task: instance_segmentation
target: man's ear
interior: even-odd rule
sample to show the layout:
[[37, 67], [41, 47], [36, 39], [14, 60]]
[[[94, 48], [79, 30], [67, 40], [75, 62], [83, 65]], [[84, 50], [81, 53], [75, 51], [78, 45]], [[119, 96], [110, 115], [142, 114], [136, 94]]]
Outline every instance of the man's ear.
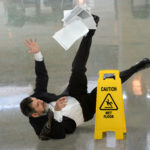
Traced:
[[32, 117], [39, 117], [40, 116], [39, 113], [34, 113], [33, 112]]

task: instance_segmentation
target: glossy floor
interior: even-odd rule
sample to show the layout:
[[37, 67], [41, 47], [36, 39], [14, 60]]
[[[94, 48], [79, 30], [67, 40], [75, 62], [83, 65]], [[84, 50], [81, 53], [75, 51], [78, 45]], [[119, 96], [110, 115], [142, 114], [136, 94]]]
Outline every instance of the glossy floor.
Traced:
[[149, 115], [150, 111], [150, 69], [145, 70], [138, 73], [131, 77], [127, 82], [123, 84], [123, 92], [127, 130], [127, 135], [125, 140], [119, 141], [115, 141], [114, 133], [110, 132], [101, 140], [94, 140], [94, 119], [77, 128], [74, 134], [68, 136], [62, 140], [52, 140], [44, 142], [40, 141], [36, 136], [27, 119], [21, 114], [18, 106], [21, 99], [29, 95], [33, 91], [35, 78], [34, 71], [34, 61], [33, 56], [27, 53], [27, 49], [23, 43], [24, 39], [37, 37], [42, 52], [44, 56], [49, 73], [49, 91], [58, 94], [66, 87], [70, 75], [71, 63], [81, 41], [75, 43], [70, 50], [65, 51], [51, 36], [62, 27], [61, 19], [63, 10], [73, 8], [78, 3], [86, 2], [92, 8], [92, 12], [100, 16], [101, 20], [95, 36], [93, 40], [90, 57], [87, 66], [88, 69], [87, 74], [89, 82], [89, 91], [96, 85], [99, 69], [116, 69], [123, 70], [129, 67], [145, 57], [150, 57], [150, 0], [85, 0], [37, 0], [0, 0], [0, 150], [45, 150], [49, 149], [80, 150], [100, 150], [98, 149], [106, 150], [110, 149], [121, 150], [150, 150], [150, 119]]

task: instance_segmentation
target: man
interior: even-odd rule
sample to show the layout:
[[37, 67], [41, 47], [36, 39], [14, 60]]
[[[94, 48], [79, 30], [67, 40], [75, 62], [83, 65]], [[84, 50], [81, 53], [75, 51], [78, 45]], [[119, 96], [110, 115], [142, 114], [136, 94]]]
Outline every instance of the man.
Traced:
[[[74, 132], [77, 126], [93, 118], [95, 113], [96, 101], [96, 87], [91, 93], [87, 93], [87, 79], [85, 74], [86, 70], [86, 65], [89, 54], [90, 49], [92, 40], [95, 30], [90, 30], [86, 36], [82, 40], [79, 48], [72, 64], [72, 73], [70, 78], [69, 83], [65, 91], [61, 95], [57, 95], [53, 94], [47, 92], [48, 76], [46, 68], [44, 62], [43, 57], [40, 51], [39, 46], [36, 41], [26, 40], [25, 44], [29, 49], [29, 53], [34, 53], [35, 59], [36, 84], [36, 86], [33, 95], [24, 99], [20, 104], [20, 107], [23, 114], [29, 117], [29, 121], [38, 136], [42, 140], [46, 140], [51, 138], [58, 139], [65, 138], [66, 134], [69, 134]], [[120, 76], [122, 83], [124, 82], [135, 73], [143, 69], [150, 67], [150, 60], [146, 58], [141, 61], [127, 70], [120, 73]], [[96, 23], [98, 26], [99, 17], [93, 16]]]

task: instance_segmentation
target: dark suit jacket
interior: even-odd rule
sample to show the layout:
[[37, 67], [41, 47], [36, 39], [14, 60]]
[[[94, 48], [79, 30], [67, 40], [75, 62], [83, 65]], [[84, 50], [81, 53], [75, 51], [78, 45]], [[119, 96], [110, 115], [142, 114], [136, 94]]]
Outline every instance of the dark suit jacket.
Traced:
[[[58, 99], [63, 96], [68, 96], [66, 95], [61, 95], [55, 96], [57, 95], [53, 94], [47, 92], [48, 78], [48, 74], [45, 66], [44, 61], [35, 61], [35, 66], [36, 80], [36, 84], [34, 92], [31, 96], [34, 97], [38, 98], [48, 103], [53, 102], [51, 101], [55, 101]], [[65, 135], [69, 133], [73, 133], [74, 132], [76, 128], [76, 124], [75, 121], [69, 118], [64, 116], [63, 119], [62, 123], [57, 121], [53, 118], [52, 117], [51, 128], [49, 135], [48, 134], [49, 138], [59, 139], [64, 138], [65, 138]], [[29, 116], [29, 121], [32, 126], [34, 129], [38, 137], [40, 134], [44, 126], [48, 120], [48, 115], [47, 115], [36, 118], [30, 117]]]

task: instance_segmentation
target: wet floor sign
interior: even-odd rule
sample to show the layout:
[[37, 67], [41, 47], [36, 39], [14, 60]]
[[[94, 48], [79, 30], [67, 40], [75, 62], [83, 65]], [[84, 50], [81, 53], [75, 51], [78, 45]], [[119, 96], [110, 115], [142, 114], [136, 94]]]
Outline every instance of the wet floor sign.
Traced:
[[[112, 131], [116, 132], [115, 133], [116, 139], [123, 139], [123, 133], [126, 133], [126, 127], [124, 109], [123, 98], [122, 91], [121, 80], [119, 76], [119, 71], [117, 70], [104, 70], [99, 72], [99, 76], [97, 88], [97, 92], [96, 109], [95, 131], [94, 139], [102, 139], [103, 136], [103, 132]], [[109, 75], [107, 74], [112, 74], [113, 78], [104, 78], [104, 75]]]

